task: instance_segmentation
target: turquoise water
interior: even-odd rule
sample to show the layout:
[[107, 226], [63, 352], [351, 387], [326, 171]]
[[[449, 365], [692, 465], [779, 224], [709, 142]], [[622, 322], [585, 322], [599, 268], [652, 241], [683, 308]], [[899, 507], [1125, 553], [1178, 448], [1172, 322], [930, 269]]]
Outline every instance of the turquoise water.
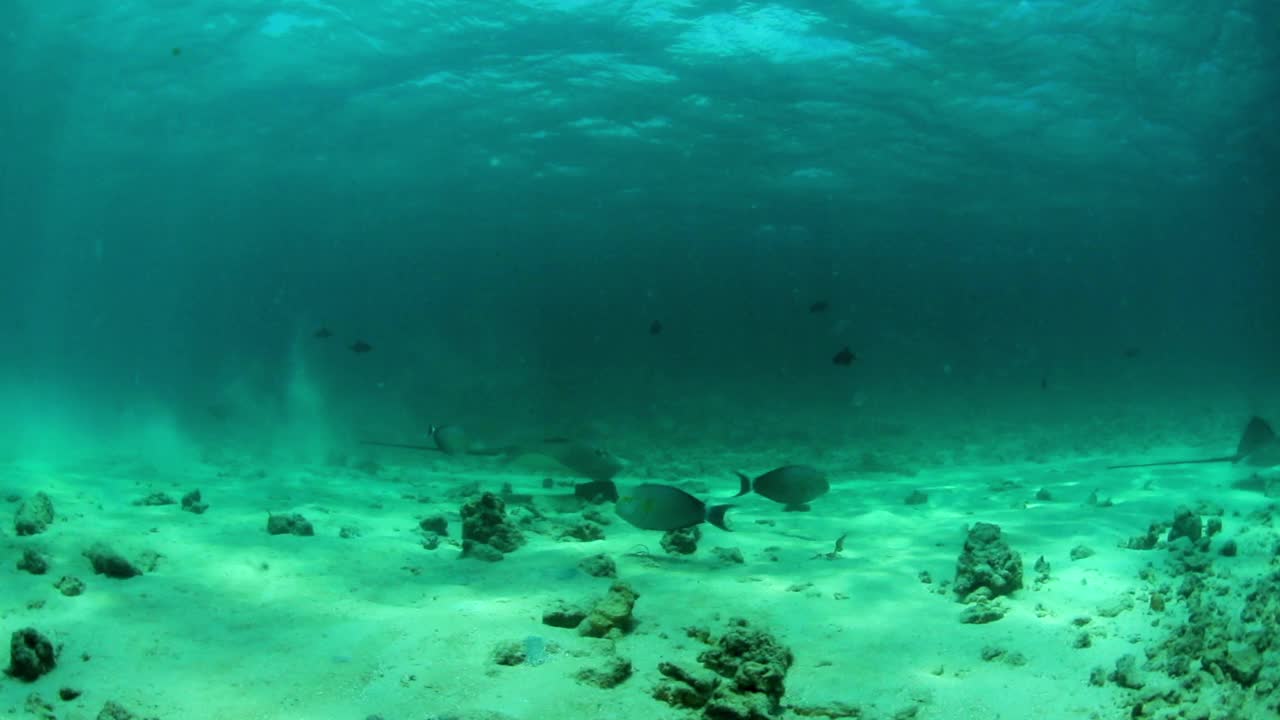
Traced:
[[[9, 0], [0, 12], [0, 486], [12, 511], [46, 492], [55, 518], [35, 536], [3, 521], [0, 634], [32, 626], [64, 646], [57, 669], [32, 684], [0, 679], [0, 708], [20, 715], [32, 691], [68, 717], [95, 717], [108, 699], [155, 717], [696, 717], [651, 697], [663, 661], [699, 670], [697, 657], [744, 615], [795, 651], [780, 714], [843, 702], [886, 716], [1110, 717], [1143, 702], [1142, 690], [1089, 676], [1161, 643], [1197, 606], [1169, 594], [1190, 572], [1178, 546], [1145, 555], [1117, 548], [1186, 505], [1225, 524], [1206, 552], [1239, 618], [1250, 583], [1269, 572], [1275, 468], [1225, 464], [1106, 472], [1106, 465], [1230, 454], [1249, 416], [1280, 420], [1280, 246], [1277, 219], [1280, 9], [1267, 2], [552, 2], [232, 2], [102, 6]], [[571, 496], [584, 473], [526, 448], [559, 437], [618, 458], [617, 484], [672, 483], [709, 505], [732, 501], [731, 535], [704, 524], [698, 553], [674, 556], [650, 533]], [[955, 620], [964, 604], [932, 589], [952, 577], [969, 525], [998, 523], [1029, 575], [1002, 620], [977, 628]], [[635, 630], [607, 642], [539, 622], [553, 600], [589, 603], [611, 585], [577, 564], [603, 552], [639, 595]], [[461, 506], [484, 492], [498, 493], [527, 542], [500, 562], [460, 559]], [[813, 464], [831, 477], [831, 494], [796, 514], [755, 496], [735, 499], [737, 470], [755, 476], [787, 463]], [[1216, 698], [1239, 713], [1275, 711], [1273, 677], [1241, 683], [1235, 665], [1181, 707]], [[459, 425], [489, 456], [374, 447], [360, 441], [432, 445], [432, 425]], [[106, 541], [144, 572], [128, 581], [96, 576], [81, 552]], [[494, 666], [493, 647], [545, 637], [544, 663]], [[306, 516], [316, 535], [267, 534], [268, 514]], [[208, 512], [134, 502], [199, 489]], [[45, 577], [15, 568], [26, 549], [49, 559]], [[1082, 648], [1072, 621], [1087, 614], [1104, 627]], [[1033, 587], [1033, 563], [1043, 554], [1060, 578]], [[53, 587], [66, 574], [87, 583], [75, 597]], [[432, 515], [446, 519], [448, 535], [419, 526]], [[1171, 616], [1150, 609], [1152, 593], [1170, 600]], [[1175, 677], [1157, 661], [1149, 688]], [[1124, 595], [1133, 608], [1102, 617]]]

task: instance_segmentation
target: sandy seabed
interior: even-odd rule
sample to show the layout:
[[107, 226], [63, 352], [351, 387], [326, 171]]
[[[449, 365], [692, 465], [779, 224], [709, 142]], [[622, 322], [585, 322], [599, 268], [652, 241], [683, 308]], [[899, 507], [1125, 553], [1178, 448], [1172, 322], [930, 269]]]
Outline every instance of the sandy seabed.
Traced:
[[[779, 717], [1076, 719], [1142, 717], [1273, 718], [1277, 701], [1272, 639], [1280, 614], [1275, 594], [1277, 535], [1269, 498], [1256, 488], [1234, 487], [1256, 469], [1224, 464], [1106, 472], [1100, 457], [902, 468], [855, 451], [821, 458], [834, 487], [806, 513], [788, 513], [759, 495], [733, 499], [730, 534], [704, 524], [697, 553], [673, 556], [660, 547], [661, 534], [629, 527], [606, 505], [578, 507], [567, 478], [546, 489], [543, 471], [438, 455], [359, 451], [325, 464], [267, 463], [223, 453], [165, 471], [130, 457], [90, 457], [51, 463], [14, 460], [0, 471], [10, 514], [40, 491], [52, 501], [56, 518], [39, 534], [19, 538], [5, 518], [0, 576], [0, 632], [33, 627], [58, 646], [58, 666], [34, 682], [0, 678], [0, 712], [6, 717], [97, 718], [108, 700], [139, 718], [245, 720], [252, 718], [515, 719], [575, 718], [671, 720], [704, 717], [704, 710], [674, 707], [653, 697], [664, 661], [710, 677], [697, 658], [740, 617], [793, 651]], [[967, 609], [950, 587], [969, 527], [992, 522], [1023, 562], [1023, 588], [993, 603], [1003, 617], [988, 623], [961, 622]], [[633, 463], [618, 482], [673, 481], [714, 503], [736, 491], [732, 470], [767, 471], [765, 455], [708, 452], [664, 463]], [[560, 604], [592, 606], [616, 580], [592, 576], [579, 564], [602, 553], [615, 561], [617, 576], [638, 594], [630, 631], [599, 639], [543, 623], [544, 613]], [[498, 563], [460, 557], [459, 508], [471, 497], [509, 485], [520, 497], [508, 497], [507, 514], [527, 540]], [[1156, 523], [1169, 524], [1180, 505], [1223, 528], [1196, 548], [1186, 539], [1170, 544], [1163, 525], [1154, 549], [1125, 547]], [[84, 551], [100, 542], [143, 567], [139, 577], [116, 579], [95, 573]], [[200, 515], [173, 505], [134, 504], [155, 492], [177, 498], [198, 487], [210, 508]], [[597, 687], [580, 675], [619, 659], [630, 664], [632, 675], [613, 687]], [[267, 534], [268, 513], [304, 515], [315, 536]], [[561, 536], [585, 522], [583, 512], [603, 522], [604, 539], [583, 541]], [[449, 531], [429, 550], [419, 521], [441, 514]], [[17, 569], [28, 548], [49, 561], [45, 575]], [[57, 585], [66, 575], [84, 581], [82, 594], [66, 596]], [[1151, 447], [1150, 458], [1196, 454], [1194, 449]], [[500, 665], [502, 648], [528, 648], [537, 658], [509, 657]]]

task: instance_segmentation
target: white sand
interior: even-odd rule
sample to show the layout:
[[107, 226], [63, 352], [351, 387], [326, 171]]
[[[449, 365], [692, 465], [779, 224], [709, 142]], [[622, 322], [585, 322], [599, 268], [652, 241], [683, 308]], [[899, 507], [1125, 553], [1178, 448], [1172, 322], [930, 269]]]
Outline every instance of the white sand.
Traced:
[[[1149, 587], [1137, 574], [1148, 563], [1162, 570], [1168, 552], [1119, 549], [1117, 545], [1184, 504], [1210, 499], [1226, 509], [1224, 537], [1239, 537], [1241, 556], [1217, 561], [1243, 577], [1263, 572], [1273, 539], [1269, 530], [1242, 534], [1245, 514], [1270, 502], [1260, 495], [1228, 488], [1245, 469], [1224, 465], [1104, 472], [1101, 466], [1130, 456], [979, 465], [943, 463], [916, 476], [846, 472], [856, 459], [830, 458], [835, 488], [808, 513], [785, 514], [763, 497], [743, 497], [731, 515], [732, 535], [705, 525], [698, 555], [676, 558], [661, 553], [658, 533], [639, 531], [615, 518], [604, 541], [577, 544], [526, 532], [530, 542], [498, 564], [459, 559], [455, 545], [424, 550], [416, 519], [444, 511], [457, 538], [459, 501], [444, 498], [450, 487], [474, 480], [492, 491], [508, 480], [521, 492], [543, 493], [538, 475], [488, 474], [497, 466], [410, 454], [376, 453], [384, 468], [375, 475], [340, 467], [256, 464], [249, 459], [158, 471], [141, 462], [100, 457], [43, 466], [16, 461], [0, 469], [0, 493], [49, 493], [58, 520], [41, 536], [15, 538], [5, 504], [0, 573], [0, 632], [34, 626], [63, 645], [58, 669], [32, 684], [0, 679], [0, 713], [17, 718], [32, 691], [54, 704], [61, 719], [92, 718], [109, 698], [142, 715], [169, 719], [364, 718], [375, 713], [392, 720], [492, 711], [516, 718], [691, 718], [650, 697], [660, 659], [694, 668], [701, 645], [682, 630], [700, 624], [718, 632], [727, 618], [741, 616], [772, 632], [796, 653], [785, 702], [799, 706], [842, 700], [881, 718], [917, 704], [920, 718], [1078, 719], [1119, 717], [1123, 688], [1089, 686], [1090, 671], [1142, 650], [1179, 616], [1176, 598], [1161, 616], [1148, 608]], [[631, 680], [610, 691], [575, 681], [576, 670], [600, 665], [609, 643], [540, 624], [541, 612], [557, 598], [581, 602], [602, 595], [610, 583], [575, 570], [579, 559], [602, 551], [616, 558], [620, 576], [641, 594], [634, 613], [640, 626], [615, 646], [637, 669]], [[1009, 615], [990, 625], [964, 625], [954, 595], [937, 593], [938, 583], [951, 579], [968, 523], [995, 522], [1024, 560], [1027, 587], [1005, 602]], [[154, 573], [124, 581], [95, 576], [80, 551], [101, 539], [131, 558], [148, 549], [164, 554]], [[707, 497], [733, 495], [732, 469], [764, 471], [761, 457], [706, 457], [684, 462], [703, 469]], [[544, 665], [504, 667], [491, 662], [495, 644], [540, 635], [559, 647]], [[129, 503], [155, 490], [179, 496], [198, 486], [212, 507], [203, 515]], [[316, 537], [268, 536], [266, 511], [302, 513], [315, 524]], [[27, 546], [48, 554], [52, 567], [45, 577], [17, 571], [13, 564]], [[76, 575], [88, 584], [84, 595], [64, 598], [52, 585], [62, 575]], [[1023, 666], [980, 657], [987, 645], [1026, 657]], [[715, 546], [740, 548], [746, 564], [726, 565], [710, 553]], [[1052, 580], [1034, 588], [1032, 564], [1042, 555], [1052, 564]], [[1074, 649], [1078, 616], [1090, 616], [1091, 648]], [[1099, 616], [1098, 607], [1128, 597], [1133, 607], [1112, 618]], [[843, 531], [849, 534], [841, 559], [817, 559]], [[1197, 455], [1201, 448], [1152, 447], [1150, 457]], [[903, 498], [916, 487], [930, 494], [926, 505], [905, 506]], [[636, 466], [619, 481], [670, 472]], [[1097, 554], [1072, 562], [1069, 551], [1083, 543]], [[65, 685], [85, 693], [70, 703], [56, 699]], [[1085, 505], [1095, 487], [1114, 507]], [[1019, 484], [1000, 493], [988, 488], [998, 478]], [[359, 538], [339, 539], [342, 526], [359, 528]], [[1053, 493], [1051, 503], [1032, 499], [1041, 486]], [[627, 554], [643, 543], [652, 555]]]

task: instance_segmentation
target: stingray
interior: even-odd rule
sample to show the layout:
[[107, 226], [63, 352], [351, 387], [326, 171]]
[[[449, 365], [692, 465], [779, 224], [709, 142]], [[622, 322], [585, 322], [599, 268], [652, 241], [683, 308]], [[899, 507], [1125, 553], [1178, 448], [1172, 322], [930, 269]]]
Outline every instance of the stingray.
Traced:
[[444, 452], [451, 455], [463, 454], [479, 456], [502, 456], [509, 462], [529, 458], [546, 458], [576, 475], [598, 482], [609, 482], [623, 467], [621, 461], [609, 451], [583, 442], [565, 438], [548, 438], [533, 442], [493, 448], [475, 447], [466, 442], [456, 425], [432, 429], [432, 436], [436, 441], [435, 445], [406, 444], [364, 440], [361, 444], [419, 450]]
[[1238, 463], [1242, 461], [1249, 465], [1268, 465], [1280, 463], [1280, 442], [1271, 426], [1262, 418], [1255, 416], [1250, 419], [1239, 440], [1235, 454], [1209, 458], [1163, 461], [1135, 464], [1109, 465], [1107, 469], [1133, 468], [1170, 465], [1209, 463]]
[[535, 442], [508, 446], [496, 454], [501, 454], [511, 461], [527, 458], [546, 458], [580, 476], [596, 481], [609, 481], [623, 469], [623, 464], [617, 457], [605, 449], [580, 441], [558, 437], [544, 439]]
[[436, 451], [451, 455], [467, 454], [480, 455], [498, 455], [503, 453], [501, 449], [489, 450], [473, 447], [465, 432], [459, 425], [447, 425], [439, 426], [431, 425], [429, 435], [434, 441], [435, 445], [410, 444], [363, 440], [361, 444], [427, 451]]

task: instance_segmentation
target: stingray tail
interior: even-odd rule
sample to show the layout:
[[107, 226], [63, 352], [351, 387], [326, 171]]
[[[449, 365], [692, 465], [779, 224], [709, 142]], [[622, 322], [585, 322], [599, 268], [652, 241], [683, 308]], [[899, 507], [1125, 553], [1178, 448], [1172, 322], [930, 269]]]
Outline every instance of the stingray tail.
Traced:
[[752, 482], [750, 477], [740, 471], [736, 473], [740, 479], [740, 491], [733, 497], [739, 497], [747, 494], [752, 491]]
[[707, 512], [707, 521], [718, 528], [725, 531], [732, 532], [726, 521], [726, 513], [734, 506], [729, 504], [723, 504], [710, 507]]
[[426, 451], [441, 452], [441, 449], [435, 446], [412, 444], [393, 443], [387, 442], [367, 440], [362, 440], [359, 444], [375, 446], [398, 448]]
[[1185, 460], [1161, 461], [1156, 462], [1133, 464], [1112, 465], [1107, 467], [1107, 469], [1120, 469], [1175, 465], [1230, 462], [1234, 463], [1239, 461], [1242, 456], [1237, 455], [1212, 458]]

